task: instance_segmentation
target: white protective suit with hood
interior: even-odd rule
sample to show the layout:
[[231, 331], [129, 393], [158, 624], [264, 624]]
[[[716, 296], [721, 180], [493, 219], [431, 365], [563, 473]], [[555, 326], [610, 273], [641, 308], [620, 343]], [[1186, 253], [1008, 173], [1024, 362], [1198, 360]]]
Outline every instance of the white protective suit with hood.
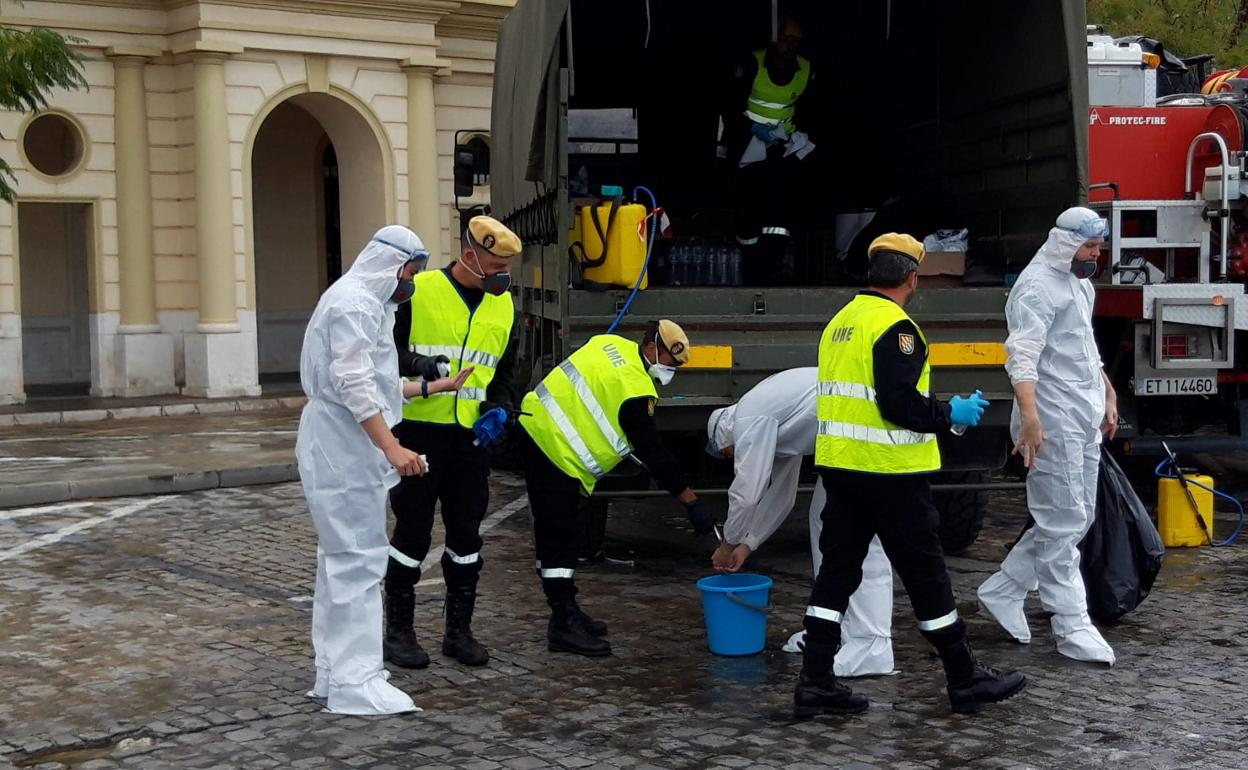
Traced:
[[393, 333], [395, 304], [390, 299], [398, 284], [398, 272], [406, 262], [425, 251], [420, 239], [406, 227], [390, 226], [380, 229], [351, 266], [321, 297], [306, 329], [301, 355], [301, 383], [308, 400], [301, 415], [296, 451], [303, 488], [318, 536], [317, 571], [311, 630], [318, 676], [311, 697], [327, 697], [328, 711], [346, 714], [389, 714], [418, 710], [407, 695], [388, 683], [382, 656], [382, 606], [380, 583], [386, 572], [389, 545], [386, 529], [386, 494], [401, 478], [360, 424], [380, 412], [390, 427], [401, 421], [403, 397]]
[[[1101, 359], [1093, 336], [1092, 313], [1095, 291], [1091, 281], [1078, 279], [1070, 270], [1075, 252], [1088, 240], [1084, 235], [1057, 226], [1012, 287], [1006, 306], [1008, 329], [1006, 368], [1012, 383], [1035, 381], [1037, 411], [1046, 438], [1033, 459], [1026, 481], [1028, 505], [1035, 523], [1009, 553], [1000, 568], [977, 591], [982, 606], [1020, 643], [1030, 642], [1030, 631], [1024, 611], [1026, 593], [1038, 589], [1042, 606], [1053, 615], [1051, 624], [1059, 652], [1074, 659], [1114, 664], [1114, 653], [1089, 618], [1078, 545], [1094, 519], [1102, 424], [1107, 410]], [[1017, 400], [1011, 418], [1011, 434], [1016, 442], [1022, 425]], [[1065, 225], [1071, 218], [1098, 216], [1088, 209], [1071, 209], [1058, 222]]]
[[[817, 366], [782, 371], [764, 380], [744, 395], [736, 405], [712, 412], [707, 431], [716, 450], [734, 445], [734, 479], [729, 490], [729, 508], [723, 538], [730, 544], [745, 544], [754, 552], [780, 527], [794, 506], [803, 456], [814, 454], [816, 432]], [[894, 661], [891, 640], [891, 618], [893, 601], [892, 568], [877, 537], [873, 539], [863, 566], [863, 582], [851, 597], [842, 627], [842, 645], [835, 657], [834, 672], [837, 676], [850, 677], [893, 673]], [[821, 558], [818, 542], [822, 528], [821, 514], [826, 499], [822, 483], [818, 483], [809, 511], [810, 533], [814, 574], [818, 574]], [[785, 646], [786, 651], [800, 652], [804, 634], [801, 630]]]

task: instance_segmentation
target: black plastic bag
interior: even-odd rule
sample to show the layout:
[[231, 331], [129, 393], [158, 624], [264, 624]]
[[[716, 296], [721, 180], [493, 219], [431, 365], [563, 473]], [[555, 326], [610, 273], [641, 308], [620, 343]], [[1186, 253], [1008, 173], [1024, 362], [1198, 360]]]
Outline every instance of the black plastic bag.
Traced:
[[1079, 547], [1082, 553], [1081, 570], [1085, 582], [1089, 612], [1092, 618], [1103, 623], [1113, 623], [1138, 606], [1148, 595], [1161, 566], [1165, 550], [1158, 532], [1142, 502], [1133, 490], [1127, 477], [1107, 449], [1102, 447], [1097, 489], [1096, 518]]

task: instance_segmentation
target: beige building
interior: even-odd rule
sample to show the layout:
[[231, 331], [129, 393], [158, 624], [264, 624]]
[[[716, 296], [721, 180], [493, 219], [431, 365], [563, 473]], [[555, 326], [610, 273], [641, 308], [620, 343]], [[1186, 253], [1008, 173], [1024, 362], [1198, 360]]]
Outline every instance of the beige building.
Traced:
[[[0, 205], [0, 403], [23, 401], [28, 392], [81, 392], [104, 397], [178, 393], [206, 397], [257, 394], [261, 377], [296, 373], [303, 328], [320, 292], [345, 268], [375, 230], [386, 223], [408, 224], [425, 240], [436, 264], [447, 261], [460, 232], [452, 202], [452, 156], [456, 133], [488, 128], [497, 25], [513, 0], [0, 0], [0, 25], [49, 27], [79, 38], [89, 89], [52, 95], [52, 109], [34, 116], [0, 112], [0, 153], [16, 170], [19, 200], [15, 206]], [[467, 204], [485, 202], [489, 190], [479, 186]]]

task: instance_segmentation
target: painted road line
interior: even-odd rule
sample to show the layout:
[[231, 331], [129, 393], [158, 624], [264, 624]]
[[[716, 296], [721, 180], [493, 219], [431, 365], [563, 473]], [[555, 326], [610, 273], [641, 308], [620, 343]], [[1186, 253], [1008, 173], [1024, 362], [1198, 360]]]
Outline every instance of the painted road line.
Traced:
[[144, 510], [162, 502], [174, 499], [176, 496], [169, 495], [144, 499], [115, 509], [103, 516], [83, 520], [35, 538], [11, 549], [0, 551], [0, 564], [29, 552], [51, 545], [55, 545], [70, 536], [90, 529], [100, 524], [107, 523]]
[[95, 501], [80, 501], [74, 502], [0, 510], [0, 521], [50, 514], [60, 513], [65, 511], [85, 508], [97, 505]]

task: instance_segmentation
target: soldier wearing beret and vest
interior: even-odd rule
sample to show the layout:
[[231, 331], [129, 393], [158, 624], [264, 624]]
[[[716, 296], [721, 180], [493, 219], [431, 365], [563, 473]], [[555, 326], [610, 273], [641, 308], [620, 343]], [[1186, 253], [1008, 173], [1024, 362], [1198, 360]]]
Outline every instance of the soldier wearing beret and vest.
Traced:
[[510, 292], [510, 261], [522, 251], [519, 237], [489, 216], [476, 216], [468, 223], [459, 260], [440, 270], [418, 274], [415, 301], [404, 306], [396, 316], [395, 337], [402, 375], [429, 381], [470, 370], [463, 387], [458, 392], [418, 394], [404, 406], [402, 423], [394, 429], [403, 446], [428, 457], [429, 473], [420, 477], [408, 477], [392, 490], [390, 498], [396, 519], [386, 577], [386, 632], [384, 646], [386, 660], [407, 668], [424, 668], [430, 659], [416, 639], [413, 628], [414, 591], [429, 549], [436, 502], [441, 501], [447, 540], [441, 562], [446, 588], [444, 654], [466, 665], [485, 665], [489, 658], [487, 650], [475, 640], [470, 627], [482, 563], [479, 527], [487, 509], [489, 465], [484, 442], [479, 441], [482, 423], [503, 424], [506, 416], [500, 404], [513, 405], [517, 399], [511, 381], [516, 353], [512, 334], [515, 310]]
[[606, 624], [591, 618], [577, 606], [574, 577], [581, 534], [578, 500], [592, 493], [598, 480], [631, 455], [645, 465], [657, 484], [684, 504], [695, 533], [711, 533], [714, 521], [692, 492], [673, 454], [662, 444], [654, 417], [658, 394], [654, 383], [669, 385], [678, 368], [690, 360], [689, 340], [681, 328], [672, 321], [662, 320], [651, 326], [640, 343], [612, 334], [595, 335], [551, 372], [524, 398], [517, 436], [525, 464], [526, 481], [533, 524], [538, 573], [552, 614], [548, 627], [548, 649], [593, 657], [610, 655]]
[[1024, 687], [1025, 677], [1017, 672], [999, 672], [977, 662], [968, 644], [965, 625], [958, 616], [938, 534], [939, 515], [932, 501], [929, 477], [942, 466], [936, 433], [954, 428], [977, 425], [987, 404], [977, 393], [942, 404], [931, 397], [927, 339], [903, 309], [917, 290], [919, 265], [925, 255], [922, 244], [909, 235], [891, 233], [878, 237], [869, 247], [869, 290], [861, 292], [824, 328], [818, 355], [816, 465], [827, 495], [820, 546], [823, 559], [804, 618], [807, 631], [802, 672], [795, 693], [795, 714], [801, 718], [824, 712], [851, 713], [867, 709], [868, 700], [837, 681], [831, 669], [841, 636], [841, 622], [850, 597], [861, 582], [863, 562], [872, 538], [877, 535], [907, 591], [922, 634], [936, 649], [944, 663], [949, 701], [956, 712], [974, 712], [985, 704], [1007, 699]]

